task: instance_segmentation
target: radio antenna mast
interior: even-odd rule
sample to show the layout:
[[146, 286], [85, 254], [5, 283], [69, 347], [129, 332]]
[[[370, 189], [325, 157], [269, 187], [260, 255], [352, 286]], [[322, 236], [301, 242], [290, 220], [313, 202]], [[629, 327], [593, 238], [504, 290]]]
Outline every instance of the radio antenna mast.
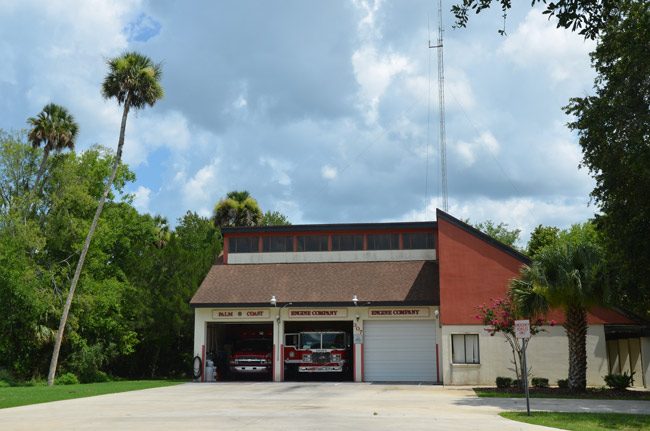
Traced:
[[443, 34], [442, 4], [442, 0], [438, 0], [438, 37], [436, 45], [432, 45], [429, 39], [429, 49], [437, 48], [438, 60], [438, 88], [439, 110], [439, 140], [440, 162], [442, 205], [444, 212], [448, 211], [447, 167], [446, 154], [446, 139], [445, 116], [444, 78]]

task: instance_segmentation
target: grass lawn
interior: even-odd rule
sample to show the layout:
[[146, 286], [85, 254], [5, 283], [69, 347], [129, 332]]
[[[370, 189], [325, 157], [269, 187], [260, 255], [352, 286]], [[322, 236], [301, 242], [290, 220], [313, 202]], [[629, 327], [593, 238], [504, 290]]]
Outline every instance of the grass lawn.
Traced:
[[18, 387], [0, 387], [0, 409], [4, 408], [62, 400], [78, 398], [144, 389], [168, 386], [182, 383], [181, 381], [167, 380], [135, 380], [133, 381], [120, 381], [101, 383], [82, 384], [70, 385], [40, 386]]
[[[623, 391], [604, 388], [589, 388], [584, 392], [575, 393], [567, 389], [562, 389], [553, 387], [544, 389], [530, 388], [530, 398], [557, 398], [580, 399], [610, 399], [650, 401], [650, 392], [646, 391], [622, 390]], [[481, 388], [472, 388], [478, 397], [493, 398], [524, 398], [522, 390], [512, 389]]]
[[616, 430], [614, 431], [650, 430], [650, 415], [623, 414], [617, 413], [567, 413], [545, 412], [532, 412], [530, 417], [524, 412], [505, 412], [500, 414], [501, 416], [512, 420], [533, 424], [575, 431], [601, 431]]

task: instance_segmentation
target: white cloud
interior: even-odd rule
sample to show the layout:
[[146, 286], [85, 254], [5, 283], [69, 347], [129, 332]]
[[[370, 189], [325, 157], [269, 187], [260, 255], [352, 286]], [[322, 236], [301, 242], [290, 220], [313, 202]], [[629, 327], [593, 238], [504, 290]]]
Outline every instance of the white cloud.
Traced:
[[137, 166], [147, 160], [147, 156], [153, 151], [159, 148], [166, 148], [173, 152], [180, 152], [188, 150], [193, 141], [188, 122], [184, 115], [178, 111], [156, 112], [143, 111], [140, 115], [133, 115], [129, 120], [124, 153], [124, 159], [130, 166]]
[[331, 180], [336, 178], [338, 174], [338, 172], [337, 168], [329, 165], [324, 165], [321, 169], [321, 175], [324, 179], [328, 179]]
[[139, 186], [133, 194], [134, 196], [133, 204], [136, 209], [141, 213], [147, 213], [151, 211], [149, 207], [151, 195], [152, 190], [148, 188], [143, 186]]
[[500, 148], [499, 143], [490, 131], [483, 131], [480, 135], [470, 142], [462, 141], [455, 142], [452, 148], [460, 157], [466, 166], [471, 166], [477, 161], [478, 157], [488, 155], [494, 156], [499, 152]]
[[358, 25], [361, 36], [366, 38], [381, 37], [377, 25], [377, 15], [380, 9], [382, 2], [381, 0], [353, 0], [353, 5], [364, 14], [365, 14], [359, 21]]
[[582, 81], [589, 75], [584, 72], [588, 71], [589, 59], [587, 54], [595, 48], [595, 41], [585, 40], [575, 32], [566, 29], [556, 28], [554, 21], [550, 21], [547, 15], [543, 15], [539, 7], [530, 10], [522, 23], [518, 25], [515, 31], [505, 39], [499, 51], [513, 62], [519, 66], [532, 69], [541, 67], [545, 69], [552, 79], [557, 82], [575, 79]]
[[[516, 197], [504, 199], [496, 199], [485, 197], [479, 197], [472, 199], [465, 199], [461, 202], [455, 199], [449, 199], [449, 213], [460, 219], [468, 219], [472, 224], [489, 220], [499, 223], [507, 223], [510, 229], [521, 229], [519, 246], [525, 246], [533, 229], [540, 224], [555, 226], [562, 228], [567, 228], [573, 224], [583, 222], [594, 215], [594, 209], [587, 206], [588, 198], [573, 198], [557, 197], [547, 200], [538, 199], [529, 197]], [[430, 220], [435, 217], [436, 209], [442, 207], [440, 198], [433, 198], [424, 210], [412, 210], [399, 219], [409, 221], [418, 220]]]
[[362, 47], [353, 54], [352, 59], [356, 79], [360, 86], [360, 96], [362, 105], [366, 112], [366, 116], [369, 122], [375, 122], [377, 119], [377, 110], [381, 99], [394, 77], [400, 73], [411, 70], [411, 64], [407, 58], [397, 53], [379, 54], [374, 46], [367, 45]]
[[293, 164], [286, 161], [280, 160], [276, 158], [270, 157], [260, 157], [260, 164], [263, 166], [267, 166], [271, 168], [272, 172], [271, 178], [279, 184], [283, 186], [291, 186], [291, 179], [288, 173], [292, 168]]
[[199, 215], [207, 217], [211, 215], [213, 206], [223, 187], [220, 187], [217, 179], [219, 170], [220, 162], [220, 158], [215, 158], [213, 161], [197, 170], [193, 176], [187, 180], [182, 172], [177, 173], [175, 178], [177, 182], [180, 182], [179, 192], [181, 193], [181, 197], [186, 208], [190, 208], [196, 211]]

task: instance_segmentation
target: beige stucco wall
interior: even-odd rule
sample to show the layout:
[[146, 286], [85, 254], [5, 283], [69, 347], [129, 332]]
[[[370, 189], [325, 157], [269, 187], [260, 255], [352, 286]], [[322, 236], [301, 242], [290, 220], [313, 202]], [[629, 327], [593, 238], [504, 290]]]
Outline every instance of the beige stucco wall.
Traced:
[[336, 251], [312, 252], [273, 252], [251, 253], [232, 253], [228, 254], [228, 264], [253, 264], [286, 263], [327, 262], [354, 262], [377, 261], [389, 261], [436, 260], [436, 249], [418, 249], [416, 250], [382, 250]]
[[[514, 376], [511, 348], [502, 334], [490, 336], [483, 325], [444, 325], [442, 329], [442, 354], [443, 382], [447, 385], [494, 385], [497, 376]], [[548, 327], [545, 331], [533, 337], [529, 345], [528, 354], [528, 362], [533, 376], [549, 378], [550, 384], [556, 384], [556, 380], [567, 378], [568, 372], [568, 342], [563, 327]], [[602, 325], [590, 325], [587, 335], [587, 384], [591, 386], [600, 386], [604, 384], [603, 377], [608, 373], [608, 363], [606, 350], [604, 329]], [[480, 365], [451, 364], [451, 334], [469, 334], [479, 334]]]
[[644, 385], [646, 388], [650, 388], [650, 337], [642, 337], [641, 340], [641, 352], [643, 372]]

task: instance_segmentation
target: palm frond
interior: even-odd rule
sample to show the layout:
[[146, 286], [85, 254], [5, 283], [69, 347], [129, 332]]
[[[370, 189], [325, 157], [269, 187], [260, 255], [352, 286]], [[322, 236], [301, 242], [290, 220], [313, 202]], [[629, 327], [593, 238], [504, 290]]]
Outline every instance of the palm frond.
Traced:
[[165, 95], [160, 80], [162, 76], [162, 67], [161, 63], [155, 63], [149, 58], [136, 52], [127, 52], [122, 55], [108, 60], [109, 72], [102, 85], [102, 94], [105, 99], [115, 98], [121, 106], [128, 98], [130, 107], [140, 109], [147, 105], [152, 106]]

